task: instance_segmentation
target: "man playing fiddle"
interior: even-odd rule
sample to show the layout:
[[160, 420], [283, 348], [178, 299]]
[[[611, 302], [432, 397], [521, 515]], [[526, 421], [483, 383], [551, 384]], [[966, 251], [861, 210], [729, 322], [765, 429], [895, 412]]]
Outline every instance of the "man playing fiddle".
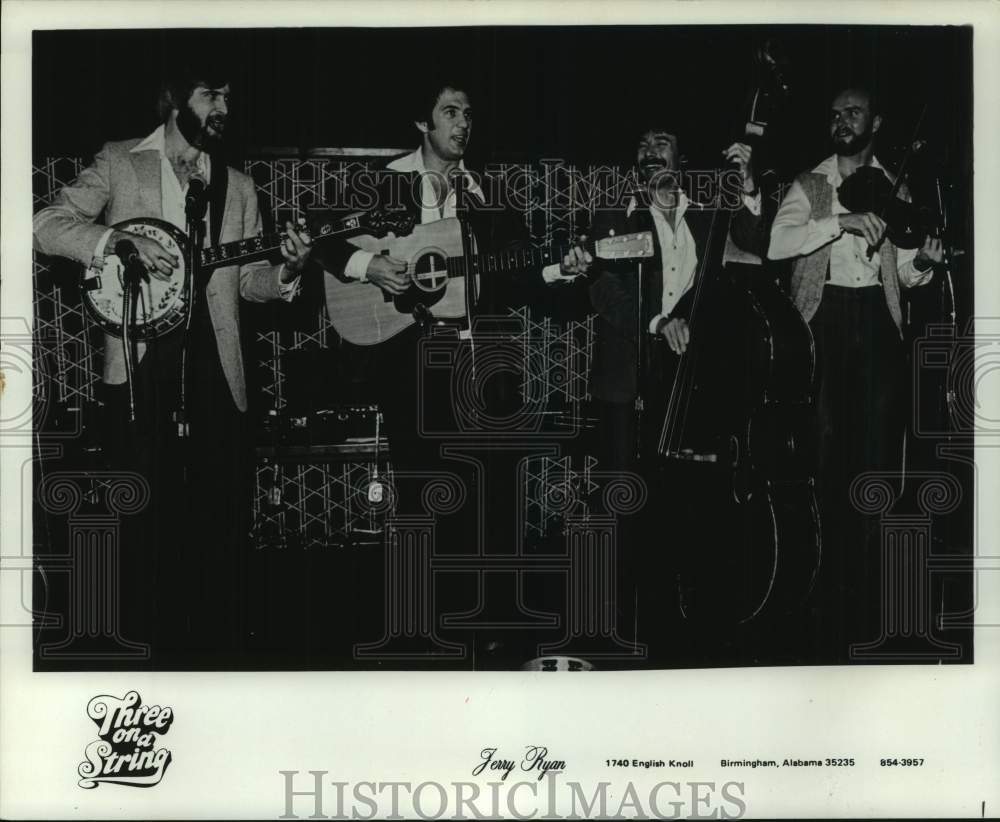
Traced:
[[[850, 576], [873, 565], [862, 555], [864, 535], [847, 529], [844, 523], [857, 521], [849, 501], [849, 485], [861, 471], [901, 471], [906, 414], [907, 360], [903, 344], [902, 290], [926, 284], [942, 256], [941, 241], [929, 237], [918, 250], [899, 248], [883, 236], [887, 225], [874, 211], [852, 212], [841, 204], [837, 189], [861, 168], [870, 167], [889, 175], [874, 154], [874, 140], [883, 123], [872, 95], [863, 88], [848, 88], [837, 94], [832, 103], [828, 129], [835, 153], [794, 180], [772, 224], [768, 254], [771, 259], [792, 259], [791, 299], [811, 328], [816, 347], [817, 495], [824, 524], [824, 559], [827, 594], [841, 596]], [[867, 253], [882, 241], [877, 253]]]

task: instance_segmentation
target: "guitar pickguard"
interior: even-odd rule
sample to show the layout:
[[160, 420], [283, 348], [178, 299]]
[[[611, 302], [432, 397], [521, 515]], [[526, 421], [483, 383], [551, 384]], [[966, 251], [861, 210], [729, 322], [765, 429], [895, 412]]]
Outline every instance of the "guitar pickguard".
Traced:
[[409, 261], [408, 273], [411, 280], [410, 288], [403, 294], [392, 299], [397, 311], [404, 314], [412, 314], [419, 304], [430, 309], [445, 297], [449, 284], [447, 268], [447, 257], [443, 249], [435, 246], [424, 246]]
[[450, 218], [416, 226], [411, 234], [403, 237], [391, 236], [379, 239], [364, 235], [348, 241], [357, 247], [375, 254], [385, 254], [406, 261], [411, 284], [407, 292], [392, 298], [376, 287], [355, 283], [345, 283], [328, 273], [325, 278], [328, 304], [333, 325], [344, 339], [357, 345], [373, 345], [388, 339], [415, 323], [414, 312], [420, 304], [431, 311], [434, 317], [453, 319], [465, 316], [465, 283], [462, 277], [448, 277], [447, 262], [448, 258], [460, 258], [463, 254], [460, 225], [457, 219]]

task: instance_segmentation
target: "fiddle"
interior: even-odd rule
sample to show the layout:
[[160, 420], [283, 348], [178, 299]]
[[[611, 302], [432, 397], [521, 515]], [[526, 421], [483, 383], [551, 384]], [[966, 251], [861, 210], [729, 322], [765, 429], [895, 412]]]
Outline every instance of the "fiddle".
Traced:
[[888, 236], [898, 248], [912, 249], [920, 247], [928, 236], [935, 236], [936, 219], [897, 196], [905, 179], [908, 165], [926, 143], [916, 139], [928, 109], [925, 103], [915, 124], [911, 141], [900, 164], [898, 173], [894, 182], [890, 181], [883, 171], [869, 166], [860, 168], [847, 178], [838, 189], [838, 197], [842, 205], [854, 213], [865, 212], [875, 213], [886, 224], [877, 242], [869, 246], [866, 253], [870, 261]]
[[[878, 215], [886, 224], [885, 234], [897, 248], [912, 249], [921, 247], [927, 236], [935, 234], [937, 225], [936, 216], [929, 210], [897, 197], [902, 177], [894, 185], [881, 169], [870, 166], [864, 166], [854, 171], [841, 185], [837, 192], [840, 203], [852, 213], [870, 212]], [[876, 247], [869, 247], [869, 259], [877, 249]]]

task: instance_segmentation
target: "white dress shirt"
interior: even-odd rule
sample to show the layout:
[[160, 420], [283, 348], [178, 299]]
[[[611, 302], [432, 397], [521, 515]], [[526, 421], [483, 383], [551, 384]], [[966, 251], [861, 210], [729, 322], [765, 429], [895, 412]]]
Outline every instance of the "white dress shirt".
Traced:
[[[651, 333], [656, 333], [656, 327], [662, 319], [668, 317], [682, 297], [693, 286], [698, 262], [696, 243], [684, 218], [690, 202], [685, 193], [680, 191], [673, 229], [660, 209], [649, 207], [660, 246], [663, 285], [661, 294], [660, 311], [651, 320], [648, 327]], [[637, 207], [637, 200], [631, 198], [626, 209], [626, 217], [630, 216]]]
[[[814, 173], [823, 174], [834, 189], [831, 216], [818, 220], [810, 219], [811, 207], [802, 185], [796, 180], [790, 188], [780, 207], [773, 223], [768, 256], [774, 260], [807, 255], [832, 242], [830, 262], [830, 285], [858, 288], [879, 285], [880, 256], [876, 254], [869, 260], [867, 256], [868, 243], [863, 237], [845, 232], [839, 225], [838, 215], [850, 212], [838, 201], [837, 188], [843, 183], [835, 155], [828, 158], [813, 169]], [[908, 287], [922, 285], [932, 277], [933, 268], [921, 272], [913, 265], [918, 249], [898, 249], [897, 270], [901, 285]], [[884, 170], [882, 165], [873, 157], [871, 163], [873, 167]]]
[[[423, 161], [422, 148], [417, 148], [413, 153], [400, 157], [388, 164], [387, 169], [392, 171], [407, 172], [417, 172], [421, 178], [421, 225], [456, 216], [456, 193], [452, 188], [442, 204], [433, 183], [432, 175], [428, 173]], [[375, 255], [371, 252], [359, 249], [349, 258], [344, 271], [346, 277], [366, 282], [367, 267]], [[460, 160], [457, 168], [464, 174], [469, 192], [483, 202], [484, 196], [480, 188], [465, 168], [464, 161]]]
[[[691, 203], [684, 192], [681, 192], [675, 219], [676, 230], [671, 228], [663, 212], [654, 208], [649, 208], [660, 245], [663, 277], [660, 310], [651, 320], [648, 329], [650, 333], [656, 333], [656, 328], [661, 319], [668, 317], [681, 298], [693, 286], [698, 262], [697, 247], [689, 228], [683, 217]], [[760, 265], [761, 260], [756, 256], [738, 249], [728, 236], [723, 262], [747, 262]], [[561, 273], [559, 265], [551, 265], [543, 269], [543, 278], [547, 284], [566, 279]], [[754, 196], [744, 195], [742, 204], [757, 216], [761, 211], [761, 199], [759, 194]], [[634, 196], [627, 204], [626, 217], [630, 216], [638, 205]]]
[[[648, 326], [650, 333], [656, 333], [656, 327], [662, 318], [667, 317], [694, 282], [698, 259], [696, 244], [689, 228], [683, 218], [690, 202], [685, 193], [681, 191], [675, 218], [675, 228], [671, 228], [662, 210], [649, 207], [660, 246], [663, 278], [663, 286], [661, 294], [660, 311], [653, 317]], [[562, 275], [558, 263], [544, 267], [542, 274], [546, 284], [568, 279]], [[631, 216], [638, 204], [634, 197], [629, 200], [626, 209], [626, 217]]]

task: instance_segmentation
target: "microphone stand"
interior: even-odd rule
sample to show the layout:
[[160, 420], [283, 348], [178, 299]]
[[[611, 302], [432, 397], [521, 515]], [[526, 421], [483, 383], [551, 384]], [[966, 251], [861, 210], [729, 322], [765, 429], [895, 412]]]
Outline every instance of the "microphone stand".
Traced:
[[644, 401], [643, 396], [648, 378], [649, 364], [646, 360], [645, 355], [651, 344], [652, 340], [644, 346], [645, 330], [643, 326], [643, 301], [644, 297], [643, 266], [641, 260], [637, 265], [636, 278], [638, 299], [637, 300], [637, 327], [636, 359], [637, 373], [637, 394], [634, 404], [635, 425], [636, 425], [633, 445], [635, 460], [640, 461], [642, 454], [642, 427], [644, 415]]
[[[940, 313], [948, 318], [951, 333], [950, 337], [951, 341], [948, 360], [950, 368], [953, 363], [957, 341], [957, 308], [952, 273], [952, 254], [947, 244], [949, 239], [949, 220], [942, 189], [941, 175], [935, 172], [934, 179], [935, 191], [940, 219], [939, 231], [944, 247], [943, 263], [940, 268], [942, 274], [941, 283]], [[945, 410], [948, 422], [949, 440], [955, 428], [955, 418], [954, 405], [956, 401], [956, 394], [953, 388], [949, 388], [946, 381], [945, 390]], [[947, 297], [947, 312], [944, 304]]]
[[133, 253], [123, 261], [123, 277], [122, 339], [124, 354], [129, 407], [129, 423], [136, 424], [136, 412], [134, 374], [135, 366], [132, 349], [136, 342], [133, 336], [135, 331], [137, 303], [142, 280], [148, 275], [141, 260]]
[[[636, 312], [636, 386], [637, 394], [634, 403], [634, 411], [635, 431], [633, 439], [634, 458], [638, 461], [642, 461], [643, 423], [645, 416], [644, 396], [649, 385], [654, 364], [652, 360], [655, 337], [648, 334], [648, 330], [644, 325], [644, 263], [639, 259], [636, 264], [636, 281], [637, 289]], [[649, 209], [650, 200], [649, 187], [638, 185], [631, 191], [636, 203], [636, 208]], [[654, 223], [653, 231], [657, 230]]]
[[[478, 299], [476, 278], [478, 273], [475, 266], [476, 260], [475, 240], [468, 214], [467, 199], [468, 193], [465, 175], [460, 173], [453, 175], [456, 202], [456, 214], [461, 230], [463, 254], [463, 263], [465, 274], [465, 298], [471, 361], [471, 376], [474, 386], [476, 378], [476, 356], [474, 339], [472, 333], [474, 313]], [[462, 334], [460, 330], [459, 335], [461, 340]]]
[[207, 211], [208, 201], [203, 185], [199, 191], [191, 191], [192, 180], [189, 184], [189, 191], [186, 197], [185, 211], [188, 241], [185, 262], [190, 287], [184, 329], [184, 338], [182, 350], [179, 407], [174, 416], [178, 437], [185, 438], [190, 435], [189, 421], [187, 417], [187, 364], [191, 347], [191, 328], [200, 280], [199, 264], [205, 233], [205, 224], [204, 219]]

